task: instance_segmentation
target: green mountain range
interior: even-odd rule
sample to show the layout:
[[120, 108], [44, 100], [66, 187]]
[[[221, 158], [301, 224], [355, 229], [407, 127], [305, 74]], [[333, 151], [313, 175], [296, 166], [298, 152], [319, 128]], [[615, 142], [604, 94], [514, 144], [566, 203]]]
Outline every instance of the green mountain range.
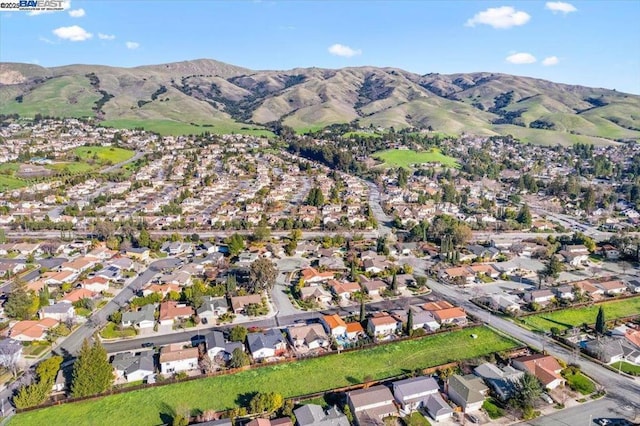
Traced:
[[599, 144], [640, 140], [640, 96], [604, 89], [562, 84], [532, 78], [485, 72], [447, 75], [435, 74], [420, 75], [395, 68], [358, 67], [337, 69], [299, 68], [286, 71], [255, 71], [212, 60], [202, 59], [167, 64], [125, 68], [91, 65], [74, 65], [46, 68], [30, 64], [0, 63], [0, 113], [31, 117], [38, 113], [46, 116], [95, 117], [106, 125], [125, 127], [143, 127], [166, 134], [199, 133], [205, 131], [220, 133], [232, 132], [261, 133], [272, 123], [279, 121], [301, 132], [319, 129], [330, 124], [356, 122], [363, 127], [425, 128], [448, 134], [503, 135], [510, 134], [524, 141], [545, 144], [588, 142]]

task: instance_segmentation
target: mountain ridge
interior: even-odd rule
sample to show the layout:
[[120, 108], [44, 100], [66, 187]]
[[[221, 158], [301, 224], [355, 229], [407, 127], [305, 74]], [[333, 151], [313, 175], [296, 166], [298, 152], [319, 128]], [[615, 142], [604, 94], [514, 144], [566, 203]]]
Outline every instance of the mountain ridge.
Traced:
[[393, 67], [362, 66], [333, 69], [315, 67], [284, 70], [251, 70], [211, 59], [197, 59], [164, 64], [146, 65], [127, 68], [98, 65], [75, 64], [48, 68], [32, 64], [0, 63], [0, 113], [32, 116], [38, 113], [45, 115], [87, 116], [125, 126], [180, 123], [186, 126], [206, 126], [217, 132], [258, 129], [278, 121], [301, 132], [339, 123], [357, 122], [361, 127], [428, 128], [445, 133], [489, 135], [509, 134], [532, 143], [563, 143], [588, 142], [601, 144], [640, 140], [640, 96], [607, 89], [557, 83], [543, 79], [499, 73], [483, 72], [446, 74], [432, 73], [421, 75]]

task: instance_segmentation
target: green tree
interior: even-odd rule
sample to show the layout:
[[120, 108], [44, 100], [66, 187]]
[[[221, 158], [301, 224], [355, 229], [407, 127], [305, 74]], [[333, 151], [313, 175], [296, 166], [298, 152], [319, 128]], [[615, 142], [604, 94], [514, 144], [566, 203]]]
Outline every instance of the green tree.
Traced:
[[79, 354], [74, 364], [71, 390], [74, 397], [88, 396], [101, 393], [109, 389], [113, 380], [112, 368], [108, 361], [107, 352], [96, 337], [92, 346], [86, 338], [83, 343]]
[[24, 386], [19, 390], [17, 395], [12, 399], [17, 408], [26, 408], [35, 406], [41, 404], [46, 400], [50, 393], [61, 364], [63, 360], [61, 356], [54, 356], [41, 362], [36, 368], [37, 382], [30, 385]]
[[312, 206], [320, 207], [324, 205], [325, 203], [324, 195], [319, 187], [313, 187], [310, 191], [305, 202], [305, 204]]
[[250, 267], [249, 280], [255, 292], [271, 289], [275, 283], [277, 275], [277, 270], [272, 261], [266, 258], [260, 258], [253, 262]]
[[552, 255], [549, 260], [544, 271], [543, 270], [543, 275], [557, 279], [559, 275], [564, 269], [563, 265], [555, 255]]
[[254, 231], [253, 236], [253, 240], [256, 241], [264, 241], [268, 240], [271, 234], [269, 229], [265, 226], [258, 226]]
[[534, 402], [539, 398], [543, 391], [541, 383], [535, 376], [528, 372], [527, 372], [515, 383], [516, 392], [509, 402], [511, 405], [524, 410], [530, 409], [534, 406]]
[[233, 368], [240, 368], [246, 366], [250, 364], [250, 359], [248, 355], [244, 352], [242, 348], [237, 348], [233, 350], [230, 365]]
[[411, 336], [413, 333], [414, 320], [413, 315], [413, 310], [409, 307], [407, 315], [407, 319], [406, 332], [408, 336]]
[[363, 293], [360, 298], [360, 305], [359, 320], [361, 323], [365, 321], [366, 316], [365, 297]]
[[398, 186], [402, 188], [406, 187], [408, 178], [407, 173], [407, 171], [402, 167], [401, 166], [398, 170], [397, 178]]
[[228, 238], [227, 238], [226, 242], [228, 246], [231, 256], [234, 257], [238, 255], [244, 248], [244, 239], [239, 233], [235, 233]]
[[605, 316], [604, 311], [602, 306], [600, 306], [597, 315], [595, 325], [595, 331], [600, 335], [604, 335], [606, 331], [606, 327]]
[[248, 332], [247, 328], [244, 327], [240, 325], [237, 325], [232, 328], [230, 332], [229, 339], [234, 342], [244, 342], [246, 338]]
[[259, 392], [250, 400], [249, 407], [249, 412], [258, 414], [265, 413], [272, 413], [276, 411], [282, 407], [284, 403], [284, 399], [282, 395], [278, 393], [274, 392], [270, 392], [266, 393]]
[[532, 215], [530, 211], [529, 207], [525, 202], [520, 209], [516, 218], [516, 221], [525, 227], [531, 227], [532, 221]]
[[151, 237], [148, 231], [144, 228], [140, 231], [137, 241], [138, 248], [139, 247], [150, 247], [151, 243]]
[[396, 292], [398, 288], [397, 281], [397, 276], [395, 271], [394, 270], [392, 277], [391, 287], [391, 291]]
[[28, 292], [24, 283], [19, 281], [15, 281], [4, 307], [6, 315], [10, 318], [22, 320], [27, 320], [33, 317], [37, 311], [39, 306], [39, 298]]

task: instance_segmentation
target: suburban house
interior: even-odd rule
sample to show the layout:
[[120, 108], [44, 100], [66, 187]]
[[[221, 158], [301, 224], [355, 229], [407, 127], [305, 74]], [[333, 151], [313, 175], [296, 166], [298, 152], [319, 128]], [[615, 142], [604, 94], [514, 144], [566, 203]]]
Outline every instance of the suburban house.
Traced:
[[286, 351], [287, 346], [286, 341], [279, 329], [270, 329], [266, 331], [255, 333], [249, 333], [247, 336], [247, 345], [254, 360], [259, 360], [271, 357], [283, 355]]
[[349, 322], [351, 323], [346, 323], [346, 337], [350, 340], [356, 340], [360, 338], [360, 337], [364, 335], [364, 330], [362, 326], [359, 322]]
[[589, 281], [584, 280], [582, 281], [574, 282], [573, 287], [579, 292], [587, 295], [592, 298], [604, 295], [604, 292], [601, 288], [597, 287]]
[[574, 289], [572, 286], [568, 285], [563, 285], [554, 288], [553, 291], [557, 299], [568, 300], [572, 300], [575, 298]]
[[440, 324], [436, 319], [433, 312], [424, 310], [424, 309], [418, 306], [410, 306], [410, 308], [413, 312], [413, 330], [421, 328], [425, 329], [427, 331], [435, 331], [440, 328]]
[[252, 294], [254, 295], [239, 296], [231, 297], [231, 301], [232, 309], [235, 314], [240, 314], [244, 313], [246, 306], [252, 304], [262, 304], [262, 296], [258, 294]]
[[300, 295], [301, 299], [306, 301], [310, 300], [322, 304], [328, 304], [332, 301], [333, 297], [328, 291], [323, 288], [319, 286], [314, 286], [310, 287], [302, 287], [300, 290]]
[[453, 325], [463, 327], [467, 325], [467, 318], [466, 314], [462, 308], [456, 307], [445, 309], [434, 311], [433, 313], [437, 321], [442, 325]]
[[129, 248], [125, 253], [126, 256], [132, 259], [134, 259], [140, 262], [145, 262], [149, 260], [150, 256], [150, 249], [146, 247], [140, 247], [136, 248]]
[[109, 290], [109, 280], [101, 277], [94, 277], [83, 280], [80, 284], [82, 288], [92, 291], [97, 293]]
[[179, 293], [181, 289], [179, 285], [175, 284], [152, 284], [145, 288], [142, 292], [143, 296], [147, 296], [154, 293], [158, 293], [162, 295], [164, 299], [170, 292], [174, 292]]
[[529, 292], [524, 295], [524, 300], [527, 302], [532, 303], [545, 304], [551, 302], [555, 298], [555, 294], [552, 291], [544, 289], [546, 290], [533, 290]]
[[312, 350], [322, 348], [327, 348], [329, 345], [329, 339], [322, 325], [318, 323], [313, 324], [289, 327], [287, 331], [292, 345], [296, 350]]
[[119, 353], [114, 356], [111, 363], [116, 373], [117, 378], [124, 378], [128, 383], [132, 382], [144, 380], [149, 376], [153, 374], [155, 370], [154, 363], [154, 355], [153, 351], [145, 351], [135, 354], [129, 352]]
[[223, 333], [219, 331], [213, 331], [205, 335], [205, 342], [208, 356], [213, 360], [218, 356], [222, 356], [225, 361], [230, 360], [235, 349], [239, 349], [244, 350], [244, 345], [240, 342], [226, 342]]
[[19, 341], [26, 341], [43, 340], [47, 337], [47, 332], [52, 328], [56, 327], [59, 323], [59, 321], [51, 318], [45, 318], [38, 321], [32, 320], [25, 320], [17, 322], [10, 330], [7, 336]]
[[142, 330], [149, 330], [153, 329], [155, 322], [155, 304], [149, 304], [141, 307], [136, 311], [124, 312], [122, 315], [122, 327], [128, 327], [135, 326]]
[[604, 291], [603, 292], [607, 295], [612, 296], [619, 295], [623, 293], [628, 289], [624, 282], [617, 280], [612, 280], [610, 281], [600, 282], [595, 285]]
[[162, 375], [168, 375], [191, 370], [198, 368], [198, 360], [199, 352], [197, 347], [183, 348], [182, 344], [171, 344], [160, 349], [159, 362]]
[[217, 297], [204, 296], [202, 299], [202, 305], [195, 311], [204, 324], [212, 323], [221, 315], [228, 312], [228, 305], [227, 301], [225, 297]]
[[492, 293], [494, 294], [489, 294], [480, 298], [481, 302], [486, 304], [492, 309], [507, 313], [514, 313], [520, 310], [522, 301], [517, 295], [513, 295], [497, 293]]
[[559, 375], [562, 368], [556, 359], [549, 355], [536, 354], [528, 356], [519, 357], [512, 360], [512, 364], [516, 369], [530, 373], [538, 378], [545, 388], [550, 389], [554, 389], [559, 386], [564, 384], [565, 380]]
[[173, 325], [174, 321], [182, 319], [187, 319], [194, 315], [194, 312], [192, 307], [183, 303], [179, 303], [174, 301], [165, 301], [160, 304], [159, 313], [159, 321], [160, 325]]
[[51, 318], [49, 319], [54, 319], [60, 322], [64, 322], [68, 319], [73, 319], [75, 316], [75, 311], [73, 306], [71, 302], [64, 301], [51, 305], [42, 307], [38, 313], [40, 319]]
[[625, 357], [625, 352], [620, 340], [607, 338], [588, 341], [585, 345], [585, 350], [587, 353], [603, 362], [608, 364], [620, 361]]
[[604, 244], [600, 249], [601, 252], [604, 257], [609, 260], [615, 260], [619, 259], [620, 255], [620, 253], [618, 249], [612, 245], [610, 244]]
[[423, 376], [393, 382], [393, 393], [396, 399], [405, 413], [409, 413], [424, 407], [427, 398], [431, 395], [438, 394], [439, 390], [439, 385], [433, 377]]
[[298, 426], [351, 426], [346, 416], [338, 410], [336, 406], [329, 407], [326, 411], [320, 406], [315, 404], [306, 404], [294, 410], [294, 413]]
[[485, 382], [492, 390], [499, 400], [505, 401], [512, 397], [517, 390], [516, 385], [517, 381], [524, 375], [524, 372], [516, 369], [508, 365], [501, 367], [489, 362], [477, 366], [474, 370], [474, 374], [482, 378]]
[[331, 290], [333, 294], [337, 295], [341, 300], [346, 301], [350, 300], [354, 292], [362, 291], [359, 284], [354, 282], [339, 282], [335, 280], [329, 280], [328, 285]]
[[489, 390], [484, 384], [481, 378], [471, 374], [463, 376], [456, 374], [449, 378], [448, 391], [449, 398], [466, 413], [480, 409], [485, 399], [489, 392]]
[[567, 245], [558, 253], [563, 257], [566, 262], [575, 267], [579, 266], [588, 260], [589, 252], [587, 248], [583, 245]]
[[402, 322], [398, 320], [392, 316], [388, 314], [380, 314], [375, 316], [368, 319], [367, 326], [367, 331], [372, 335], [378, 338], [389, 336], [394, 334], [401, 330]]
[[326, 282], [329, 280], [334, 278], [334, 272], [328, 271], [324, 272], [320, 272], [314, 268], [310, 267], [301, 271], [301, 277], [306, 285], [310, 285], [311, 286]]
[[325, 327], [332, 336], [336, 337], [340, 337], [345, 335], [347, 331], [347, 326], [343, 319], [337, 314], [327, 315], [323, 316], [321, 320]]
[[435, 422], [439, 422], [445, 420], [453, 416], [453, 410], [449, 405], [442, 397], [439, 393], [435, 394], [429, 395], [423, 405], [429, 415]]
[[376, 385], [368, 388], [347, 392], [347, 400], [357, 426], [371, 425], [374, 424], [379, 425], [383, 424], [382, 419], [389, 416], [393, 416], [397, 415], [397, 409], [394, 403], [394, 398], [390, 390], [386, 386], [380, 385]]
[[83, 288], [79, 288], [73, 290], [65, 295], [61, 300], [61, 302], [75, 303], [83, 299], [87, 299], [94, 300], [98, 295], [94, 292], [90, 290]]
[[388, 284], [381, 280], [362, 280], [362, 285], [367, 294], [371, 296], [379, 296], [381, 290], [388, 288]]

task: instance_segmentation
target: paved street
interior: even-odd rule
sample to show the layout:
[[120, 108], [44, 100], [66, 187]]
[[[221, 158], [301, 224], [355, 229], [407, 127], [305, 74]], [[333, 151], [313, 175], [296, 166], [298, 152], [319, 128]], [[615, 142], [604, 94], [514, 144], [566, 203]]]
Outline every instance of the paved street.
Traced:
[[152, 263], [149, 268], [137, 277], [126, 287], [100, 310], [93, 314], [88, 321], [77, 329], [58, 346], [54, 350], [55, 353], [63, 356], [75, 355], [80, 348], [84, 340], [92, 336], [107, 320], [110, 315], [124, 305], [147, 283], [153, 278], [153, 276], [165, 268], [175, 267], [181, 260], [170, 257], [169, 259], [162, 259]]
[[636, 415], [640, 412], [629, 405], [619, 401], [615, 397], [607, 396], [608, 397], [595, 401], [591, 401], [578, 406], [573, 407], [558, 411], [552, 414], [524, 423], [528, 425], [545, 426], [594, 426], [599, 419], [616, 420], [627, 420], [629, 425], [631, 425]]

